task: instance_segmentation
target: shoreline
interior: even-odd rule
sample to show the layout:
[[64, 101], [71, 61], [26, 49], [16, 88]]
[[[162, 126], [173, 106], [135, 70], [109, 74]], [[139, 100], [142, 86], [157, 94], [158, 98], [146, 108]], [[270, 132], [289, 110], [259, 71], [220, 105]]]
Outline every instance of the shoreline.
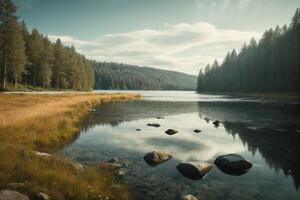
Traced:
[[259, 92], [247, 93], [239, 92], [235, 93], [227, 92], [202, 92], [194, 91], [199, 94], [214, 95], [225, 95], [235, 97], [252, 97], [259, 98], [276, 99], [285, 99], [289, 100], [298, 99], [300, 100], [300, 94], [292, 93], [271, 93], [265, 92], [267, 93]]
[[[58, 153], [60, 149], [71, 141], [78, 135], [81, 122], [86, 114], [97, 104], [108, 101], [119, 101], [140, 98], [138, 94], [106, 94], [85, 93], [80, 92], [76, 93], [42, 94], [32, 94], [24, 93], [20, 94], [4, 93], [0, 93], [0, 155], [1, 159], [0, 166], [0, 189], [11, 189], [13, 183], [18, 183], [18, 188], [13, 189], [27, 195], [29, 198], [33, 198], [35, 194], [42, 191], [47, 193], [53, 199], [80, 199], [84, 198], [88, 195], [106, 197], [126, 200], [130, 198], [130, 193], [128, 187], [119, 181], [110, 169], [104, 169], [98, 166], [90, 166], [80, 167], [78, 172], [78, 165], [66, 157]], [[117, 188], [113, 187], [116, 184]]]

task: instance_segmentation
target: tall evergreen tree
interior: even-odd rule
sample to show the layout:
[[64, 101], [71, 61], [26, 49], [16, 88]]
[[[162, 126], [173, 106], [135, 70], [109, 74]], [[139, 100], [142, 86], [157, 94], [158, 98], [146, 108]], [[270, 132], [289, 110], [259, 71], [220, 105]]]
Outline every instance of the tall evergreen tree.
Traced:
[[1, 58], [0, 68], [1, 74], [0, 72], [1, 78], [1, 87], [3, 90], [6, 86], [7, 82], [8, 62], [8, 46], [9, 34], [6, 30], [8, 26], [9, 21], [13, 18], [15, 17], [16, 9], [16, 7], [14, 3], [10, 0], [0, 0], [0, 50], [0, 60]]
[[203, 92], [207, 91], [212, 92], [292, 92], [300, 93], [300, 9], [298, 8], [288, 29], [286, 25], [281, 28], [277, 25], [274, 29], [270, 29], [265, 32], [258, 43], [253, 37], [248, 45], [244, 44], [241, 50], [238, 54], [234, 51], [227, 54], [222, 64], [218, 68], [215, 62], [212, 67], [206, 67], [205, 73], [200, 75], [202, 81], [198, 81], [198, 91]]
[[18, 81], [20, 81], [25, 70], [25, 66], [27, 62], [27, 58], [25, 52], [25, 43], [23, 38], [22, 31], [21, 27], [16, 18], [12, 18], [8, 21], [6, 30], [9, 37], [7, 39], [8, 48], [7, 49], [7, 64], [10, 77], [13, 81], [16, 89]]

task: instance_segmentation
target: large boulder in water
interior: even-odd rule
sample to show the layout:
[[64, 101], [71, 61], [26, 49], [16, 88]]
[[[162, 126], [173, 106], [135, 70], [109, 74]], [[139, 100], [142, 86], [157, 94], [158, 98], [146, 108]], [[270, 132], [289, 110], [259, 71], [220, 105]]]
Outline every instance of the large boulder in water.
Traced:
[[182, 196], [182, 200], [198, 200], [195, 196], [188, 194], [190, 195], [186, 195]]
[[1, 191], [0, 192], [0, 200], [31, 200], [28, 197], [18, 192], [10, 190], [3, 190]]
[[171, 159], [173, 157], [169, 154], [161, 151], [154, 151], [147, 153], [144, 157], [145, 162], [151, 166], [155, 166], [162, 163], [167, 161]]
[[186, 177], [195, 180], [199, 180], [201, 179], [212, 169], [213, 165], [203, 162], [185, 162], [177, 165], [176, 167], [181, 174]]
[[241, 175], [247, 173], [252, 166], [253, 166], [251, 162], [248, 161], [238, 154], [226, 154], [228, 155], [223, 155], [216, 158], [215, 162], [214, 162], [219, 169], [223, 172], [232, 175]]
[[169, 135], [173, 135], [179, 132], [173, 129], [169, 129], [164, 132]]

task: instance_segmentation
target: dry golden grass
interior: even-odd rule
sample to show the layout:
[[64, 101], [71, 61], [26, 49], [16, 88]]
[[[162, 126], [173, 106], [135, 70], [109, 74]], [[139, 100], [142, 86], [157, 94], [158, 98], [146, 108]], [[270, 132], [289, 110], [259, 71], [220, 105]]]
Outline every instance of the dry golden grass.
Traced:
[[126, 186], [118, 182], [110, 170], [93, 167], [88, 167], [84, 171], [79, 173], [71, 163], [65, 159], [58, 156], [51, 156], [50, 158], [40, 157], [33, 153], [33, 150], [49, 152], [54, 152], [63, 145], [71, 141], [78, 132], [80, 121], [92, 106], [103, 101], [137, 98], [139, 95], [118, 94], [72, 93], [68, 94], [0, 94], [0, 189], [8, 188], [10, 183], [25, 183], [25, 185], [17, 190], [27, 194], [32, 197], [35, 192], [42, 191], [48, 192], [54, 199], [100, 199], [99, 195], [111, 198], [109, 199], [130, 199], [130, 195]]
[[44, 150], [52, 150], [48, 147], [59, 145], [62, 141], [62, 143], [66, 142], [74, 137], [74, 133], [79, 130], [78, 123], [82, 117], [93, 105], [102, 101], [129, 99], [138, 97], [138, 95], [122, 94], [105, 94], [83, 93], [69, 93], [67, 94], [4, 94], [0, 95], [0, 141], [8, 143], [23, 145], [28, 148]]

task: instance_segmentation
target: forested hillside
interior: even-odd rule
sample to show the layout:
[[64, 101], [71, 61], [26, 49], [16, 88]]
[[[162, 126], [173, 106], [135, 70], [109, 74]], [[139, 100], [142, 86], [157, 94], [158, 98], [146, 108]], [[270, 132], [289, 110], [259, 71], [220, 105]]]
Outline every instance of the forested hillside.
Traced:
[[0, 78], [1, 82], [0, 87], [3, 90], [12, 86], [16, 88], [21, 86], [26, 87], [30, 86], [35, 88], [40, 87], [45, 88], [87, 90], [92, 89], [94, 82], [93, 72], [89, 62], [84, 56], [77, 53], [74, 47], [65, 47], [60, 40], [57, 40], [55, 44], [51, 43], [49, 39], [38, 32], [38, 30], [34, 29], [30, 32], [28, 31], [24, 22], [20, 22], [16, 14], [17, 9], [13, 2], [9, 0], [0, 0]]
[[198, 78], [198, 85], [197, 90], [200, 92], [287, 92], [300, 93], [300, 7], [296, 12], [289, 26], [278, 27], [266, 31], [261, 39], [258, 43], [253, 39], [251, 40], [249, 45], [244, 45], [238, 54], [234, 49], [230, 54], [229, 52], [220, 66], [216, 60], [212, 65], [207, 65], [205, 71], [200, 70]]
[[147, 67], [140, 67], [131, 65], [114, 63], [102, 62], [92, 62], [95, 74], [95, 89], [117, 89], [140, 90], [195, 90], [197, 83], [197, 77], [178, 72], [163, 70]]

